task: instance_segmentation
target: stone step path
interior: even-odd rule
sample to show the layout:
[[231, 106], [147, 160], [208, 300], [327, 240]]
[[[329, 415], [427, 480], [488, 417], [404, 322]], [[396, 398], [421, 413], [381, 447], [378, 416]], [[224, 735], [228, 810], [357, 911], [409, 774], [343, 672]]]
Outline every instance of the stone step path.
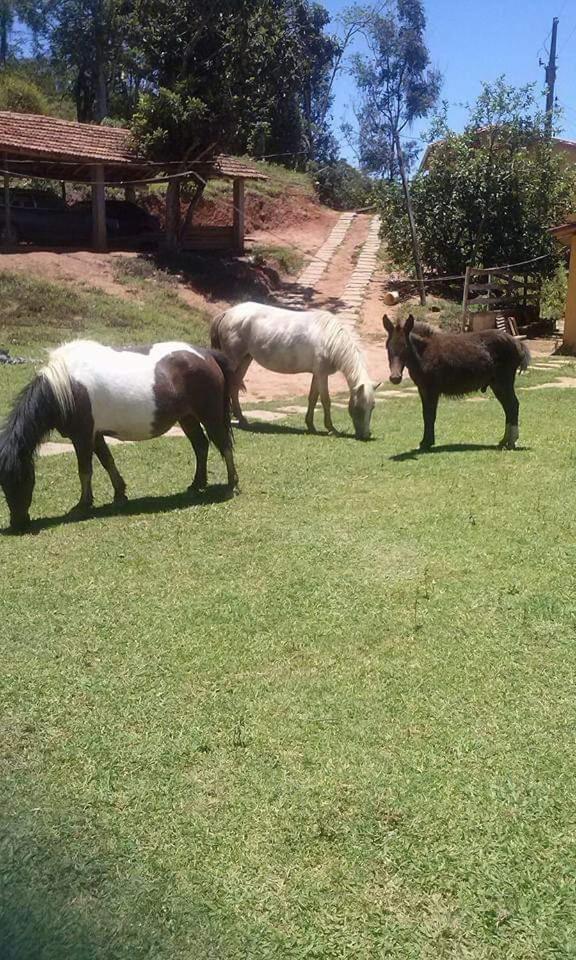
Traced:
[[304, 309], [307, 305], [309, 298], [306, 294], [309, 289], [315, 287], [326, 270], [335, 252], [342, 243], [352, 223], [358, 214], [351, 212], [346, 212], [341, 214], [327, 239], [307, 265], [297, 279], [293, 289], [289, 292], [278, 298], [282, 304], [293, 309]]
[[374, 216], [371, 221], [367, 238], [363, 246], [352, 274], [346, 286], [341, 298], [344, 304], [343, 309], [339, 311], [338, 316], [349, 326], [354, 328], [358, 320], [361, 306], [367, 292], [368, 286], [377, 265], [377, 256], [380, 246], [380, 238], [379, 234], [381, 223], [380, 217]]

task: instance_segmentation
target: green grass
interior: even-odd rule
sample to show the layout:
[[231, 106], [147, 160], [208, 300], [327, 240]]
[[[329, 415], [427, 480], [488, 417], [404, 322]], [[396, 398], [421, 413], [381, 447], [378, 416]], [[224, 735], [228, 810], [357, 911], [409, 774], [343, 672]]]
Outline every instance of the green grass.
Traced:
[[[246, 181], [246, 192], [270, 197], [283, 196], [286, 192], [297, 193], [311, 197], [315, 197], [314, 179], [310, 174], [288, 169], [278, 164], [265, 161], [256, 161], [249, 157], [243, 159], [268, 177], [267, 181], [253, 180]], [[204, 195], [206, 199], [227, 198], [231, 196], [231, 182], [223, 179], [214, 179], [207, 182]], [[167, 187], [163, 184], [151, 187], [152, 191], [163, 195]]]
[[0, 344], [15, 353], [19, 350], [32, 350], [82, 336], [99, 337], [113, 343], [140, 342], [177, 338], [203, 342], [207, 336], [206, 317], [180, 300], [177, 293], [163, 277], [150, 279], [134, 276], [125, 279], [132, 287], [133, 299], [125, 299], [97, 290], [64, 283], [52, 282], [17, 273], [0, 270]]
[[402, 303], [399, 310], [399, 315], [403, 320], [411, 313], [417, 321], [431, 322], [446, 330], [459, 330], [461, 326], [462, 310], [461, 304], [456, 302], [427, 294], [427, 306], [422, 306], [416, 298]]
[[[1, 692], [2, 711], [0, 956], [13, 960], [237, 960], [241, 958], [544, 960], [576, 956], [575, 820], [576, 628], [576, 523], [570, 497], [576, 469], [575, 394], [570, 390], [521, 391], [522, 449], [510, 454], [474, 446], [394, 459], [413, 448], [422, 433], [418, 399], [386, 400], [376, 408], [374, 443], [274, 432], [238, 433], [236, 454], [243, 493], [229, 502], [188, 504], [179, 495], [191, 478], [188, 442], [173, 438], [114, 449], [134, 500], [126, 512], [100, 511], [88, 522], [45, 525], [36, 536], [0, 538], [3, 589], [0, 596]], [[483, 403], [442, 402], [438, 422], [439, 444], [491, 445], [503, 433], [500, 407], [491, 399]], [[39, 460], [34, 516], [58, 517], [78, 496], [74, 461], [65, 455]], [[0, 408], [30, 374], [29, 368], [2, 369]], [[96, 472], [97, 502], [109, 502], [109, 484]], [[212, 479], [223, 479], [223, 467], [211, 453]], [[346, 410], [334, 411], [341, 427], [348, 426]]]
[[299, 274], [303, 268], [305, 260], [304, 255], [296, 248], [279, 245], [269, 244], [256, 244], [252, 249], [251, 253], [257, 261], [273, 265], [277, 267], [282, 273], [293, 276]]

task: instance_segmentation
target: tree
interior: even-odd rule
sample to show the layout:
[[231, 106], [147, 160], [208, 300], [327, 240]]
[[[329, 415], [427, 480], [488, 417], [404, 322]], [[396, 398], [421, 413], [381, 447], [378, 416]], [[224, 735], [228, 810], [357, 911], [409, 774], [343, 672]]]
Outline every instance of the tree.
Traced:
[[48, 101], [41, 89], [33, 82], [22, 76], [4, 71], [0, 75], [0, 110], [20, 113], [43, 114], [48, 113]]
[[414, 143], [409, 141], [404, 149], [401, 142], [404, 133], [416, 119], [426, 116], [437, 101], [440, 85], [440, 74], [430, 67], [430, 60], [424, 37], [426, 23], [422, 0], [392, 0], [384, 14], [374, 10], [365, 15], [365, 35], [370, 55], [357, 54], [353, 60], [352, 72], [361, 95], [361, 101], [358, 113], [360, 158], [363, 168], [394, 181], [399, 176], [401, 180], [410, 228], [415, 268], [420, 284], [421, 302], [425, 303], [425, 297], [415, 220], [412, 212], [406, 160], [414, 156]]
[[[276, 154], [288, 164], [318, 157], [332, 149], [326, 119], [330, 104], [331, 70], [340, 50], [337, 41], [324, 33], [328, 15], [320, 5], [301, 0], [213, 0], [208, 10], [204, 0], [138, 0], [135, 9], [133, 47], [140, 51], [147, 82], [147, 97], [136, 112], [138, 137], [165, 129], [160, 121], [161, 99], [166, 103], [166, 91], [176, 92], [180, 99], [202, 105], [202, 124], [217, 134], [218, 143], [226, 149], [259, 155]], [[151, 117], [149, 129], [146, 133], [147, 117]], [[171, 122], [166, 116], [166, 129]]]
[[[437, 275], [463, 273], [467, 265], [503, 265], [546, 255], [539, 268], [544, 276], [554, 271], [556, 246], [547, 229], [571, 214], [576, 186], [576, 172], [563, 162], [546, 135], [545, 116], [538, 110], [533, 87], [515, 88], [506, 85], [502, 77], [494, 84], [485, 84], [478, 100], [471, 110], [463, 134], [456, 134], [448, 128], [444, 114], [435, 124], [434, 131], [441, 138], [429, 148], [425, 168], [412, 180], [411, 191], [415, 214], [418, 221], [423, 258], [429, 269]], [[395, 183], [380, 186], [380, 201], [383, 217], [383, 229], [392, 255], [400, 262], [407, 263], [410, 256], [410, 233], [401, 192]]]
[[10, 46], [11, 36], [15, 22], [20, 20], [33, 29], [37, 23], [37, 13], [35, 0], [0, 0], [0, 68], [5, 68], [11, 56], [13, 57], [15, 51]]
[[78, 120], [100, 122], [109, 114], [111, 94], [125, 85], [129, 58], [127, 43], [133, 8], [132, 0], [20, 0], [19, 4], [42, 52], [50, 57], [54, 72], [66, 78], [68, 87], [74, 98]]
[[394, 0], [384, 14], [371, 10], [356, 11], [356, 16], [363, 16], [363, 30], [369, 50], [369, 55], [356, 54], [352, 61], [352, 73], [361, 95], [357, 117], [359, 126], [359, 153], [362, 166], [369, 172], [394, 180], [400, 176], [398, 153], [403, 152], [406, 167], [416, 148], [415, 142], [408, 140], [401, 150], [399, 141], [415, 120], [428, 115], [437, 102], [441, 79], [438, 72], [430, 68], [430, 60], [424, 37], [426, 22], [421, 0]]
[[[133, 133], [140, 148], [151, 159], [190, 162], [217, 149], [258, 155], [273, 155], [288, 165], [302, 165], [309, 159], [329, 153], [331, 148], [326, 118], [329, 106], [331, 68], [340, 47], [323, 32], [328, 19], [323, 8], [306, 0], [218, 0], [213, 0], [208, 13], [203, 0], [139, 0], [134, 9], [132, 47], [140, 52], [148, 89], [141, 97], [133, 119]], [[170, 233], [173, 240], [178, 231], [174, 223], [179, 211], [177, 180], [169, 188]]]

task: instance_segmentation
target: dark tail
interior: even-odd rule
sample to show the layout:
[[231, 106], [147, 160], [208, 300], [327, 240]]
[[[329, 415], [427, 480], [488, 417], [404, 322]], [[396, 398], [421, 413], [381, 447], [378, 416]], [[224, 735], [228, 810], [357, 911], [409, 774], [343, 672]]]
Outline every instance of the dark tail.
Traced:
[[518, 369], [522, 372], [526, 371], [531, 361], [531, 355], [528, 347], [524, 341], [515, 341], [519, 354], [519, 358]]
[[17, 396], [0, 432], [0, 476], [19, 477], [23, 467], [30, 462], [40, 444], [47, 434], [58, 425], [62, 417], [61, 409], [52, 387], [47, 378], [41, 374], [33, 379]]
[[208, 352], [218, 365], [223, 375], [225, 383], [224, 396], [224, 425], [230, 440], [230, 445], [233, 445], [233, 435], [231, 423], [231, 394], [235, 376], [235, 372], [232, 363], [224, 353], [218, 349], [210, 349]]

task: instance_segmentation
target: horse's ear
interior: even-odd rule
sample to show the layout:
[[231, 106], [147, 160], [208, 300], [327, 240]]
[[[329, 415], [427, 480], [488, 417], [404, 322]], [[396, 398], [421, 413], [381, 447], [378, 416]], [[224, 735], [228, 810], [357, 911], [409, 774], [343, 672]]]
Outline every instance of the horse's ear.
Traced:
[[406, 337], [412, 332], [415, 322], [414, 316], [411, 313], [406, 320], [404, 324], [404, 330]]
[[388, 316], [389, 315], [384, 314], [382, 322], [383, 322], [383, 326], [386, 331], [391, 335], [394, 331], [394, 327], [391, 321]]

